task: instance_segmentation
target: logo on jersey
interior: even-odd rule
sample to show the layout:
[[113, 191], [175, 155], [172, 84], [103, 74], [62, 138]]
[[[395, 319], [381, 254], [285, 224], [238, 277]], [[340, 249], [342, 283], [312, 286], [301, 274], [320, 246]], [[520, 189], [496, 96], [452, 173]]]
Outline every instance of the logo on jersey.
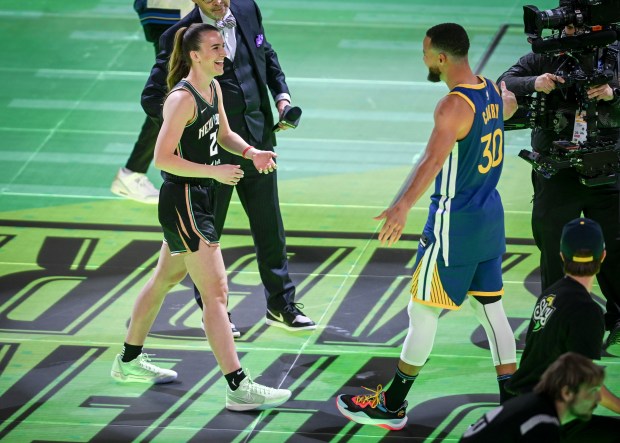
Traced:
[[422, 234], [419, 242], [421, 247], [424, 248], [427, 246], [428, 242], [428, 237], [427, 239], [426, 235]]
[[200, 139], [211, 131], [215, 125], [219, 125], [219, 114], [215, 114], [199, 129], [198, 138], [199, 139]]
[[533, 314], [532, 319], [535, 323], [533, 330], [533, 333], [537, 331], [544, 328], [546, 324], [550, 317], [557, 308], [553, 305], [556, 296], [553, 294], [543, 298], [537, 303]]

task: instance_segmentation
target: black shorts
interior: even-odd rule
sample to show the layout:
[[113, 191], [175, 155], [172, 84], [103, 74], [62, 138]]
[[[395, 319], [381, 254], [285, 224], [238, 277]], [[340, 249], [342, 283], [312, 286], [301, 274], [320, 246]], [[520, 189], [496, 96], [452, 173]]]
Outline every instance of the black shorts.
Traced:
[[189, 184], [181, 184], [164, 181], [160, 190], [158, 209], [158, 217], [163, 230], [164, 236], [172, 255], [182, 254], [188, 252], [196, 252], [201, 241], [208, 243], [219, 243], [219, 239], [214, 226], [214, 216], [213, 212], [214, 194], [214, 187]]

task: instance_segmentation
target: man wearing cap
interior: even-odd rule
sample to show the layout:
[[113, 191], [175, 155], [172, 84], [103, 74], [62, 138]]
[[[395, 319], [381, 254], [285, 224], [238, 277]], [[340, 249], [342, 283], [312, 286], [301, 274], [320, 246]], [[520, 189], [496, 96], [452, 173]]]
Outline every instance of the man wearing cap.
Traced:
[[[536, 303], [527, 333], [525, 346], [518, 369], [507, 383], [507, 390], [515, 395], [531, 392], [545, 370], [561, 355], [567, 352], [574, 352], [594, 360], [601, 360], [601, 346], [605, 330], [604, 316], [602, 310], [590, 294], [594, 279], [599, 270], [606, 253], [602, 230], [598, 223], [588, 218], [577, 218], [564, 225], [561, 238], [560, 252], [564, 265], [564, 277], [544, 291]], [[601, 405], [620, 414], [620, 399], [611, 393], [604, 386], [601, 390]]]

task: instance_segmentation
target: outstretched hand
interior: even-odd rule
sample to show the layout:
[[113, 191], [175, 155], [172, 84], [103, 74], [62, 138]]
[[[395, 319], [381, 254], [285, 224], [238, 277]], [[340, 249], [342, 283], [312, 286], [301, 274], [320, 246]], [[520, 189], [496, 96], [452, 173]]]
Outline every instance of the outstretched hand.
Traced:
[[277, 154], [271, 151], [256, 150], [252, 157], [252, 160], [255, 167], [259, 172], [267, 174], [272, 172], [277, 169], [277, 165], [274, 160], [277, 156]]
[[390, 247], [399, 240], [406, 224], [408, 214], [408, 210], [405, 210], [397, 204], [385, 210], [373, 219], [378, 220], [385, 220], [378, 236], [378, 238], [382, 245], [384, 245], [386, 241]]
[[504, 81], [500, 83], [502, 102], [503, 100], [503, 119], [507, 120], [512, 117], [517, 110], [518, 106], [517, 100], [515, 95], [512, 91], [508, 90]]
[[234, 186], [239, 182], [244, 175], [244, 173], [240, 166], [240, 165], [225, 164], [221, 164], [214, 167], [213, 179], [221, 183]]

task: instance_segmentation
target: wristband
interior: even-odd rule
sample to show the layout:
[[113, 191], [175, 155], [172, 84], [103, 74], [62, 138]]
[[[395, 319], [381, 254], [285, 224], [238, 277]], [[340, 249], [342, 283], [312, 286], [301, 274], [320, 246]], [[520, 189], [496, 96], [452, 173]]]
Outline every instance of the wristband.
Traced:
[[246, 158], [245, 153], [246, 155], [246, 152], [253, 148], [253, 146], [249, 146], [245, 148], [242, 153], [242, 157], [245, 158]]

